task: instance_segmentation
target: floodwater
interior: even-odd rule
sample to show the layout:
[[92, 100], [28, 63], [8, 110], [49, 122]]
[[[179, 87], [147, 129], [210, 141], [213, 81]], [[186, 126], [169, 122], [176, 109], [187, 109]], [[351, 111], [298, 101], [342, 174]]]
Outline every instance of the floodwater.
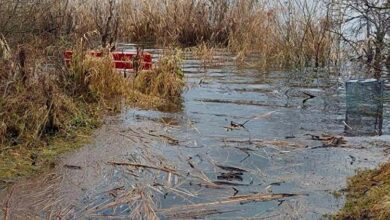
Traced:
[[[294, 73], [278, 72], [265, 73], [250, 67], [238, 67], [231, 56], [221, 53], [215, 59], [215, 63], [205, 70], [203, 62], [188, 56], [183, 65], [188, 85], [183, 95], [183, 109], [173, 112], [148, 111], [129, 107], [118, 116], [107, 118], [104, 126], [95, 132], [92, 143], [77, 151], [63, 156], [53, 170], [40, 176], [19, 182], [0, 193], [0, 218], [11, 219], [149, 219], [156, 217], [162, 219], [319, 219], [336, 212], [343, 206], [344, 197], [335, 192], [345, 189], [347, 177], [353, 175], [357, 169], [374, 167], [388, 159], [383, 148], [390, 139], [387, 135], [388, 113], [385, 114], [384, 137], [345, 137], [347, 146], [321, 147], [323, 143], [309, 135], [323, 134], [340, 135], [344, 132], [345, 108], [345, 90], [341, 78], [319, 73], [305, 72]], [[305, 93], [316, 96], [310, 100]], [[267, 194], [267, 199], [258, 199]], [[249, 197], [257, 194], [257, 198]]]

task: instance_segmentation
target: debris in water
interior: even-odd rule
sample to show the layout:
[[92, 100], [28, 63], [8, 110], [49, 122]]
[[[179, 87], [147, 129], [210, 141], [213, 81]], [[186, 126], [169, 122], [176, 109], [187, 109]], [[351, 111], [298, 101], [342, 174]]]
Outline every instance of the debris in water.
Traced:
[[268, 185], [276, 186], [279, 186], [284, 183], [286, 182], [283, 181], [281, 182], [275, 182]]
[[243, 181], [243, 172], [231, 172], [227, 173], [222, 173], [219, 175], [217, 177], [218, 180], [223, 180], [232, 181], [234, 180]]
[[179, 206], [175, 206], [171, 208], [162, 209], [158, 212], [167, 217], [183, 218], [187, 219], [193, 217], [191, 218], [199, 217], [199, 213], [217, 213], [217, 207], [229, 205], [231, 204], [253, 202], [261, 202], [275, 200], [279, 201], [284, 198], [303, 195], [301, 194], [251, 194], [247, 195], [242, 195], [229, 197], [227, 198], [223, 198], [219, 200], [210, 202]]
[[324, 144], [328, 146], [333, 146], [333, 147], [345, 145], [348, 142], [343, 138], [345, 137], [339, 136], [323, 135], [322, 134], [321, 140], [326, 143]]
[[268, 193], [272, 193], [272, 185], [268, 185], [265, 189]]
[[205, 208], [207, 210], [201, 210], [203, 209], [197, 210], [193, 210], [190, 212], [183, 210], [180, 212], [165, 214], [166, 217], [177, 219], [203, 219], [207, 216], [215, 215], [220, 214], [235, 212], [239, 211], [241, 210], [215, 210], [217, 209], [208, 210]]
[[253, 144], [257, 146], [258, 147], [267, 146], [284, 147], [288, 147], [303, 148], [308, 146], [303, 144], [277, 140], [272, 140], [252, 139], [228, 139], [224, 138], [221, 140], [225, 143], [232, 143], [249, 144]]
[[165, 167], [158, 167], [150, 165], [147, 165], [135, 163], [119, 162], [109, 161], [108, 164], [119, 166], [131, 166], [139, 168], [145, 168], [157, 170], [163, 171], [169, 173], [173, 173], [173, 174], [181, 176], [177, 171], [171, 168]]
[[310, 136], [312, 140], [321, 140], [320, 137], [321, 136], [309, 134], [305, 134], [305, 136]]
[[233, 121], [231, 121], [230, 126], [234, 128], [242, 128], [246, 129], [245, 124], [249, 122], [250, 120], [251, 119], [248, 120], [243, 123], [237, 123]]
[[241, 162], [245, 161], [245, 160], [251, 156], [249, 152], [251, 152], [256, 151], [250, 148], [245, 147], [243, 148], [239, 147], [235, 147], [238, 149], [245, 153], [246, 153], [247, 156], [240, 161]]
[[248, 172], [248, 171], [241, 168], [234, 167], [230, 166], [218, 165], [216, 163], [216, 166], [222, 169], [227, 171], [240, 172]]
[[70, 165], [66, 164], [62, 167], [69, 169], [77, 170], [81, 170], [83, 168], [80, 166], [74, 165]]
[[248, 184], [238, 183], [226, 181], [213, 181], [213, 183], [217, 185], [221, 185], [236, 186], [249, 186], [253, 184]]
[[236, 196], [239, 192], [239, 190], [234, 187], [232, 187], [234, 191], [234, 195], [232, 196]]
[[281, 206], [285, 201], [286, 200], [278, 200], [278, 206]]
[[311, 136], [313, 140], [317, 140], [322, 141], [323, 145], [321, 146], [311, 148], [313, 149], [321, 148], [338, 147], [346, 147], [347, 142], [343, 136], [324, 135], [319, 136], [315, 135], [311, 135], [309, 134], [307, 135]]
[[190, 166], [190, 167], [194, 169], [195, 167], [192, 162], [191, 159], [192, 161], [192, 157], [189, 157], [189, 159], [187, 161]]
[[229, 126], [227, 126], [223, 127], [227, 130], [225, 131], [230, 131], [243, 129], [247, 130], [244, 125], [245, 124], [241, 124], [231, 121]]
[[308, 100], [315, 98], [316, 98], [316, 96], [306, 92], [304, 92], [302, 93], [308, 96], [308, 98], [304, 99], [302, 102], [303, 106]]
[[108, 194], [114, 198], [115, 198], [117, 197], [119, 192], [122, 191], [126, 190], [125, 189], [125, 187], [123, 186], [119, 186], [121, 187], [117, 187], [113, 189], [108, 191]]
[[355, 157], [351, 155], [348, 156], [352, 159], [351, 160], [350, 164], [353, 165], [356, 160], [356, 157]]
[[[198, 185], [200, 187], [204, 187], [210, 189], [225, 189], [225, 187], [218, 185], [212, 182], [210, 183], [199, 183], [195, 185]], [[192, 183], [189, 184], [192, 185]]]
[[225, 126], [226, 131], [238, 130], [243, 129], [247, 130], [247, 127], [246, 129], [245, 125], [252, 120], [266, 119], [267, 118], [271, 117], [273, 113], [277, 112], [276, 111], [272, 111], [265, 114], [260, 115], [256, 115], [247, 120], [243, 123], [239, 123], [232, 121], [231, 121], [229, 126]]
[[165, 139], [165, 141], [166, 139], [168, 143], [174, 145], [179, 145], [180, 141], [169, 136], [160, 134], [152, 134], [151, 132], [147, 133], [151, 136], [152, 136]]
[[344, 120], [343, 123], [346, 127], [347, 128], [350, 130], [352, 130], [354, 129], [350, 126], [349, 126]]

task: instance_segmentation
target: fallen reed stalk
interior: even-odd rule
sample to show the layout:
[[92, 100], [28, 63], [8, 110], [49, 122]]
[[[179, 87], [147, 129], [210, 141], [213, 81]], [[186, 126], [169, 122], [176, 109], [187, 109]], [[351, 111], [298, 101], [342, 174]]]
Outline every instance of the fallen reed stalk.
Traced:
[[158, 167], [150, 165], [140, 164], [136, 163], [120, 162], [109, 161], [108, 164], [119, 166], [129, 166], [139, 168], [145, 168], [157, 170], [163, 171], [169, 173], [173, 173], [173, 174], [181, 176], [181, 174], [180, 174], [174, 169], [166, 167]]
[[171, 208], [158, 210], [160, 211], [158, 212], [167, 217], [188, 218], [199, 215], [199, 212], [204, 212], [212, 210], [218, 210], [218, 208], [228, 205], [239, 203], [252, 202], [261, 202], [275, 200], [284, 198], [288, 197], [299, 196], [299, 194], [249, 194], [251, 195], [246, 195], [234, 196], [226, 198], [223, 198], [219, 200], [211, 202], [201, 203], [189, 205], [177, 206]]

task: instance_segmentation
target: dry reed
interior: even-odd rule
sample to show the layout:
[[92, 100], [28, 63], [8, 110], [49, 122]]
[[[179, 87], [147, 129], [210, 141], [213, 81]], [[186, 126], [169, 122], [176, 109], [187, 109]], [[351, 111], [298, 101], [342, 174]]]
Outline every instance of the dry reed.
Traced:
[[[43, 36], [57, 41], [59, 35], [63, 39], [74, 39], [92, 31], [98, 33], [90, 43], [104, 47], [114, 47], [115, 40], [124, 41], [157, 43], [159, 45], [174, 45], [193, 46], [206, 44], [210, 47], [226, 47], [236, 54], [237, 61], [243, 62], [248, 55], [257, 54], [258, 58], [257, 65], [264, 69], [272, 69], [306, 67], [323, 67], [339, 61], [339, 52], [337, 37], [328, 31], [337, 26], [331, 15], [332, 11], [324, 2], [316, 0], [311, 4], [304, 4], [304, 1], [288, 1], [288, 4], [282, 1], [271, 2], [267, 1], [241, 0], [234, 1], [218, 0], [214, 1], [206, 0], [193, 1], [189, 0], [150, 0], [146, 1], [126, 0], [118, 1], [108, 0], [103, 2], [94, 0], [84, 1], [75, 0], [70, 2], [65, 1], [50, 5], [48, 1], [37, 1], [36, 7], [18, 6], [20, 11], [31, 11], [38, 14], [35, 24], [21, 14], [12, 15], [13, 2], [8, 4], [2, 16], [11, 18], [5, 23], [0, 23], [0, 28], [8, 37], [16, 34], [15, 41], [25, 40], [27, 36]], [[30, 33], [21, 39], [19, 34], [22, 30]]]
[[179, 101], [182, 91], [184, 84], [184, 75], [181, 69], [181, 52], [177, 50], [164, 55], [163, 55], [153, 70], [140, 72], [134, 79], [134, 88], [139, 91], [146, 95], [158, 97], [168, 101], [175, 102]]
[[[130, 78], [125, 78], [114, 69], [111, 57], [107, 50], [102, 58], [88, 56], [84, 38], [82, 42], [78, 41], [73, 46], [74, 56], [68, 68], [64, 65], [61, 54], [49, 59], [41, 50], [44, 43], [33, 41], [28, 45], [21, 45], [13, 51], [10, 50], [6, 41], [2, 39], [2, 45], [12, 56], [3, 56], [0, 62], [0, 166], [9, 168], [0, 172], [0, 179], [5, 179], [18, 175], [24, 175], [43, 165], [58, 153], [74, 148], [77, 144], [68, 145], [60, 142], [74, 142], [80, 132], [87, 133], [98, 125], [102, 114], [109, 112], [117, 112], [122, 110], [124, 104], [131, 102], [141, 103], [145, 106], [154, 107], [161, 103], [160, 98], [166, 103], [181, 96], [181, 91], [183, 84], [182, 76], [178, 75], [180, 69], [179, 62], [162, 57], [159, 66], [152, 72], [151, 79], [154, 83], [150, 90], [152, 94], [143, 94], [138, 91], [133, 91], [133, 83]], [[52, 47], [43, 48], [44, 52], [57, 50]], [[138, 89], [143, 90], [142, 85], [139, 85]], [[50, 149], [46, 150], [48, 144]], [[51, 146], [54, 144], [59, 147]], [[45, 152], [49, 154], [45, 156]]]

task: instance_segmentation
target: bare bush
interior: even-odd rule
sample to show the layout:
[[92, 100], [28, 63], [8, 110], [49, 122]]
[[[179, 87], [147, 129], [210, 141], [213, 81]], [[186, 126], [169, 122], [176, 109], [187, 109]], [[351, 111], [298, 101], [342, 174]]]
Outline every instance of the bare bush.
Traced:
[[331, 30], [340, 36], [345, 43], [351, 48], [356, 56], [360, 60], [364, 60], [369, 75], [374, 75], [375, 78], [379, 79], [387, 56], [388, 60], [389, 42], [390, 20], [390, 5], [389, 1], [381, 0], [342, 0], [332, 2], [338, 10], [342, 10], [343, 14], [337, 22], [339, 23], [340, 27], [338, 31]]

